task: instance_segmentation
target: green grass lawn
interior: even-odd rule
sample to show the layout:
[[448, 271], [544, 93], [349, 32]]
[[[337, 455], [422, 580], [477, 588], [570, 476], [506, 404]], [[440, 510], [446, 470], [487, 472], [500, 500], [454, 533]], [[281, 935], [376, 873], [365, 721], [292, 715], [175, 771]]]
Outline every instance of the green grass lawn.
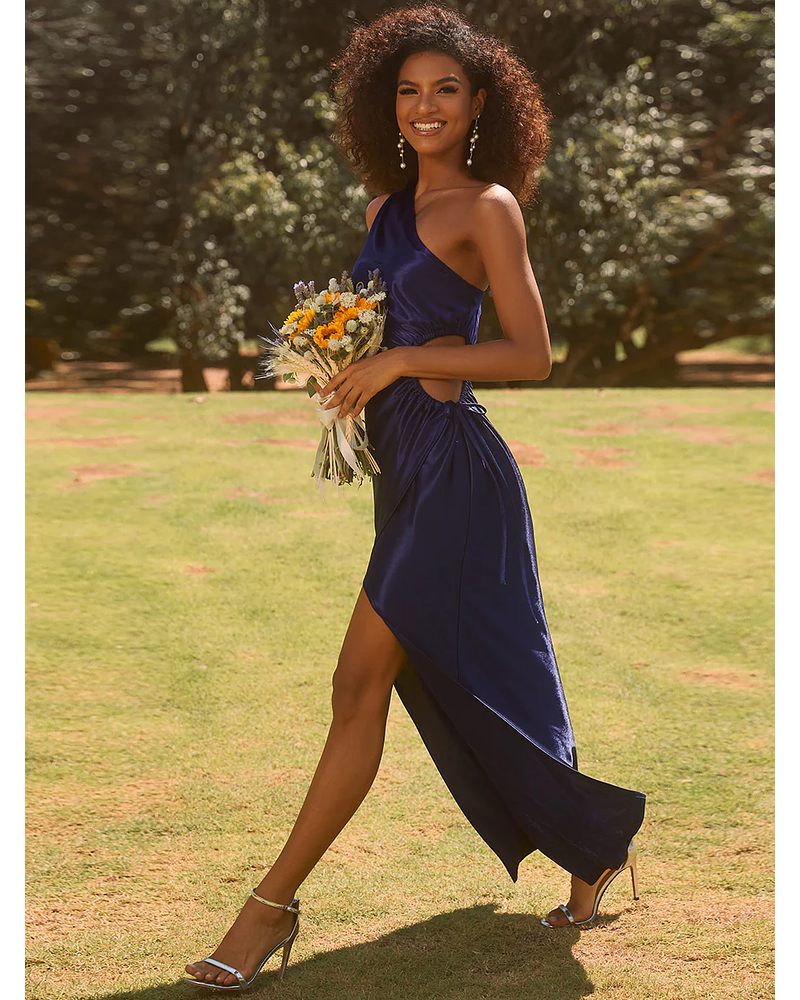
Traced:
[[[612, 1000], [758, 1000], [772, 996], [772, 723], [773, 391], [764, 389], [592, 390], [497, 390], [478, 391], [492, 421], [519, 456], [533, 514], [541, 584], [584, 771], [649, 794], [647, 816], [639, 836], [641, 901], [632, 903], [627, 872], [604, 896], [604, 919], [592, 930], [547, 930], [538, 918], [566, 896], [567, 877], [538, 853], [524, 860], [516, 885], [456, 807], [399, 700], [393, 698], [381, 771], [364, 804], [300, 890], [304, 916], [285, 981], [265, 972], [258, 993], [317, 1000], [567, 1000], [587, 996]], [[373, 534], [371, 486], [319, 496], [309, 475], [319, 428], [304, 392], [204, 396], [40, 394], [28, 398], [28, 844], [29, 996], [38, 1000], [111, 997], [151, 1000], [209, 995], [181, 982], [184, 963], [208, 955], [282, 845], [310, 780], [330, 720], [330, 679], [368, 559]]]

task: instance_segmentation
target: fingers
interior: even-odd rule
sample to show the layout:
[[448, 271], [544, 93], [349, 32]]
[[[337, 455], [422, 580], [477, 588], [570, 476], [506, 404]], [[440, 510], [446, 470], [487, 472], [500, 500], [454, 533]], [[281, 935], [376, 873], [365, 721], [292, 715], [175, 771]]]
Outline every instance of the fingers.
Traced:
[[321, 385], [319, 391], [320, 396], [324, 396], [336, 390], [337, 391], [346, 387], [348, 381], [352, 379], [353, 371], [353, 367], [354, 363], [331, 375], [324, 385]]
[[363, 390], [351, 381], [346, 381], [339, 385], [331, 398], [324, 406], [325, 410], [340, 406], [339, 416], [344, 416], [349, 410], [350, 405], [354, 402], [355, 398], [361, 394]]
[[352, 386], [344, 398], [338, 413], [338, 417], [344, 417], [348, 415], [356, 415], [356, 409], [362, 395], [362, 390], [357, 386]]
[[322, 397], [327, 394], [339, 385], [341, 381], [342, 371], [330, 375], [326, 380], [320, 377], [316, 377], [319, 393]]
[[323, 405], [325, 409], [332, 409], [339, 406], [338, 417], [350, 416], [355, 417], [360, 415], [371, 394], [365, 387], [356, 382], [357, 374], [351, 365], [331, 378], [325, 386], [320, 387], [320, 396], [323, 398], [332, 392], [331, 398]]

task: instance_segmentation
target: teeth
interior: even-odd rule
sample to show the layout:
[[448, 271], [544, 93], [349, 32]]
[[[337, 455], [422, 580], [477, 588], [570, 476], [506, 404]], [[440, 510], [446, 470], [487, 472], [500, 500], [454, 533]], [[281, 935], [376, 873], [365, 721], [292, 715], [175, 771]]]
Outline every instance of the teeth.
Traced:
[[436, 131], [443, 127], [443, 123], [411, 123], [417, 129], [421, 131]]

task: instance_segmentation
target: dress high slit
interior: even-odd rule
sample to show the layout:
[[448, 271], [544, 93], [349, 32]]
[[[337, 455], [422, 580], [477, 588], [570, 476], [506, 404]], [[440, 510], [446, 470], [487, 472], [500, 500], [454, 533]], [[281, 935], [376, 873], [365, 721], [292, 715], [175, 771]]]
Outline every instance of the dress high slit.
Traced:
[[[645, 794], [594, 779], [579, 771], [574, 737], [546, 618], [538, 575], [532, 520], [524, 483], [515, 458], [474, 395], [471, 382], [464, 379], [458, 400], [437, 400], [413, 376], [400, 377], [369, 400], [365, 408], [367, 431], [382, 473], [373, 478], [375, 539], [362, 585], [371, 605], [402, 645], [408, 657], [394, 685], [444, 781], [465, 816], [516, 882], [520, 861], [536, 849], [585, 882], [594, 883], [606, 869], [620, 866], [644, 816]], [[475, 345], [484, 293], [433, 254], [417, 236], [414, 179], [382, 203], [351, 274], [355, 284], [368, 282], [368, 271], [379, 268], [388, 286], [385, 346], [420, 345], [453, 333]]]

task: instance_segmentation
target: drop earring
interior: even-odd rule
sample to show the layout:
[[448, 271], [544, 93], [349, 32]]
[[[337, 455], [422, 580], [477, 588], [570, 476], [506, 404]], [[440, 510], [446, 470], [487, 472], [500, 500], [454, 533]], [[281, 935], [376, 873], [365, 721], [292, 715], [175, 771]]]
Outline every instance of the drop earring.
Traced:
[[397, 145], [400, 152], [400, 165], [401, 169], [406, 169], [406, 164], [404, 160], [404, 151], [405, 139], [401, 131], [399, 132], [400, 137], [399, 141]]
[[467, 160], [467, 165], [472, 165], [472, 160], [474, 149], [478, 136], [478, 119], [480, 115], [479, 113], [474, 120], [474, 129], [470, 141], [470, 148]]

